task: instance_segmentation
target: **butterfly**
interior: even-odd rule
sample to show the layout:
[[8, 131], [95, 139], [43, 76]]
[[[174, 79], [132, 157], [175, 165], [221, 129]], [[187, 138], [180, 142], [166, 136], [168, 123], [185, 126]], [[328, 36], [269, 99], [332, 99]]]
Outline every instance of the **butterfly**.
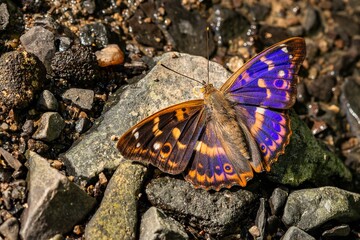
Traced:
[[203, 99], [191, 100], [165, 108], [141, 121], [124, 133], [117, 142], [117, 147], [124, 158], [152, 164], [164, 172], [175, 175], [183, 173], [186, 180], [193, 184], [195, 188], [212, 189], [217, 191], [223, 188], [230, 188], [235, 185], [244, 187], [254, 174], [270, 170], [271, 166], [285, 150], [291, 136], [290, 120], [286, 110], [294, 105], [296, 98], [296, 87], [299, 81], [298, 72], [306, 54], [305, 42], [303, 38], [295, 37], [278, 43], [266, 49], [249, 60], [226, 81], [219, 90], [208, 82], [202, 86]]

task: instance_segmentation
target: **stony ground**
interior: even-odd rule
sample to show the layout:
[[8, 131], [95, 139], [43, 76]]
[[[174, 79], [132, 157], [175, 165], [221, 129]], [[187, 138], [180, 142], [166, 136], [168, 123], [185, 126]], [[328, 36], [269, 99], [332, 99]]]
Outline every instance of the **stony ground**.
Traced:
[[[217, 0], [208, 1], [178, 0], [131, 1], [111, 0], [104, 1], [0, 0], [0, 239], [102, 239], [322, 239], [360, 239], [360, 4], [357, 0], [281, 1], [261, 0], [257, 1]], [[198, 56], [210, 56], [211, 62], [210, 77], [215, 84], [220, 84], [247, 60], [266, 47], [292, 36], [302, 36], [306, 39], [307, 55], [299, 74], [302, 80], [298, 87], [297, 102], [290, 113], [294, 131], [290, 144], [269, 174], [261, 174], [251, 181], [245, 189], [239, 188], [217, 192], [196, 190], [180, 176], [169, 176], [153, 168], [123, 161], [115, 148], [116, 138], [132, 125], [150, 113], [177, 102], [192, 98], [194, 85], [182, 77], [156, 65], [160, 60], [176, 71], [198, 79], [207, 79], [207, 60]], [[208, 47], [206, 29], [210, 27]], [[170, 51], [181, 52], [175, 58]]]

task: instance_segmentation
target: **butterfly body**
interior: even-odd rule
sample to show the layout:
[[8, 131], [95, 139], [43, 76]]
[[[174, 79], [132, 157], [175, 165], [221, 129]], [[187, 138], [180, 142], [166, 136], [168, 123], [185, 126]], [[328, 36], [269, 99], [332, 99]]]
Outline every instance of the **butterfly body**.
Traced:
[[118, 140], [117, 147], [123, 156], [130, 159], [152, 164], [165, 172], [172, 174], [184, 173], [185, 179], [197, 187], [217, 190], [235, 185], [245, 186], [248, 180], [252, 178], [255, 172], [269, 171], [272, 163], [276, 161], [279, 155], [283, 154], [291, 136], [290, 122], [286, 110], [294, 104], [296, 91], [297, 73], [305, 55], [305, 44], [303, 38], [291, 38], [275, 45], [262, 52], [247, 62], [244, 66], [234, 73], [220, 89], [216, 89], [212, 84], [205, 84], [202, 89], [204, 95], [203, 99], [187, 101], [164, 109], [148, 117], [131, 128]]

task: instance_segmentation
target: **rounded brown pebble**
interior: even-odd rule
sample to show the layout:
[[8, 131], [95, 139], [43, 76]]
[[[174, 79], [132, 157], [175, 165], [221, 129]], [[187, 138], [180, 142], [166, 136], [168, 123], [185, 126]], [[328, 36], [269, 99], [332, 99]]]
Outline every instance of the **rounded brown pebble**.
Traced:
[[96, 58], [97, 56], [98, 63], [100, 67], [104, 67], [122, 64], [124, 61], [124, 54], [117, 44], [111, 44], [99, 51], [95, 52]]

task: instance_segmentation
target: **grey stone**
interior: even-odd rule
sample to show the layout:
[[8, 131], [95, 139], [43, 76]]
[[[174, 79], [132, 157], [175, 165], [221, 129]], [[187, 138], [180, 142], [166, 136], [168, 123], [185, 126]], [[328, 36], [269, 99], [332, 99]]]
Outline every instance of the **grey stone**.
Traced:
[[127, 161], [123, 161], [117, 169], [110, 180], [104, 195], [104, 197], [99, 208], [88, 224], [85, 230], [85, 238], [89, 240], [94, 239], [117, 239], [128, 240], [135, 239], [136, 235], [136, 230], [138, 218], [137, 213], [137, 202], [139, 198], [142, 187], [142, 183], [147, 170], [144, 166]]
[[58, 104], [57, 100], [53, 94], [48, 90], [44, 90], [40, 95], [39, 99], [38, 100], [38, 104], [41, 109], [51, 111], [56, 111], [58, 108]]
[[263, 240], [265, 236], [266, 218], [266, 208], [265, 204], [266, 202], [264, 198], [260, 198], [260, 203], [256, 216], [255, 220], [255, 224], [259, 230], [260, 236], [255, 239], [259, 240]]
[[67, 90], [62, 94], [62, 98], [70, 101], [81, 108], [87, 110], [91, 110], [94, 99], [94, 92], [93, 90], [74, 88], [72, 88]]
[[257, 197], [252, 193], [246, 190], [231, 191], [227, 190], [219, 192], [211, 192], [200, 189], [196, 189], [189, 183], [183, 180], [167, 177], [163, 177], [152, 180], [147, 186], [146, 191], [149, 201], [155, 206], [165, 211], [170, 216], [178, 220], [184, 220], [189, 221], [189, 224], [205, 231], [212, 235], [220, 235], [218, 236], [228, 235], [239, 232], [242, 225], [256, 210]]
[[18, 221], [15, 217], [11, 217], [5, 221], [0, 225], [0, 234], [6, 238], [8, 240], [17, 240], [18, 238], [19, 230], [19, 226]]
[[319, 188], [298, 190], [291, 193], [290, 194], [286, 203], [282, 220], [288, 226], [296, 226], [306, 231], [312, 230], [319, 227], [330, 220], [336, 220], [342, 222], [346, 222], [355, 221], [360, 219], [360, 194], [350, 192], [334, 187], [323, 187]]
[[345, 224], [343, 225], [337, 226], [323, 232], [322, 236], [326, 238], [344, 237], [348, 236], [350, 234], [351, 230], [350, 226]]
[[0, 4], [0, 31], [3, 30], [5, 30], [9, 22], [9, 18], [10, 16], [8, 11], [7, 6], [5, 3], [1, 3], [3, 4]]
[[316, 239], [302, 230], [296, 227], [292, 226], [286, 232], [282, 238], [282, 240], [314, 240]]
[[24, 34], [20, 37], [20, 41], [26, 50], [27, 51], [36, 55], [45, 66], [48, 71], [50, 70], [50, 61], [55, 53], [55, 46], [54, 42], [55, 38], [52, 32], [40, 26], [35, 26], [30, 29]]
[[140, 230], [140, 240], [159, 240], [163, 239], [182, 240], [190, 239], [185, 231], [185, 230], [180, 223], [173, 219], [166, 216], [166, 214], [162, 210], [152, 207], [146, 211], [143, 216], [141, 221]]
[[[145, 77], [135, 84], [130, 85], [124, 90], [118, 91], [115, 95], [119, 100], [114, 106], [104, 113], [102, 118], [95, 122], [93, 128], [83, 135], [83, 140], [79, 142], [63, 155], [61, 156], [65, 163], [70, 173], [75, 176], [89, 179], [105, 169], [115, 169], [123, 158], [120, 155], [111, 137], [115, 135], [120, 135], [133, 125], [147, 116], [161, 109], [173, 104], [192, 99], [200, 98], [194, 94], [193, 88], [199, 84], [170, 71], [157, 64]], [[196, 79], [203, 80], [207, 80], [207, 60], [204, 58], [185, 54], [171, 53], [167, 53], [157, 60], [162, 62], [172, 69], [181, 73], [189, 73], [190, 76]], [[231, 75], [220, 65], [210, 61], [210, 80], [218, 87]], [[177, 54], [178, 58], [174, 57]]]
[[341, 97], [340, 96], [342, 110], [346, 113], [346, 116], [352, 132], [360, 141], [360, 126], [358, 116], [360, 116], [360, 108], [359, 104], [360, 100], [360, 85], [355, 82], [357, 81], [353, 78], [347, 78], [343, 84], [342, 86], [342, 90]]
[[38, 128], [32, 137], [39, 140], [50, 141], [54, 140], [59, 137], [65, 125], [65, 123], [63, 119], [58, 112], [45, 112], [41, 117], [38, 124]]
[[275, 188], [269, 200], [271, 211], [272, 214], [275, 215], [279, 214], [286, 202], [286, 200], [288, 196], [288, 192], [280, 188]]
[[96, 200], [88, 195], [76, 185], [68, 180], [67, 177], [58, 172], [57, 170], [51, 167], [47, 160], [33, 152], [30, 151], [26, 153], [29, 165], [28, 182], [28, 208], [25, 209], [21, 217], [21, 227], [20, 234], [23, 239], [32, 240], [38, 240], [47, 239], [57, 234], [63, 234], [69, 232], [78, 223], [85, 218], [95, 205]]

